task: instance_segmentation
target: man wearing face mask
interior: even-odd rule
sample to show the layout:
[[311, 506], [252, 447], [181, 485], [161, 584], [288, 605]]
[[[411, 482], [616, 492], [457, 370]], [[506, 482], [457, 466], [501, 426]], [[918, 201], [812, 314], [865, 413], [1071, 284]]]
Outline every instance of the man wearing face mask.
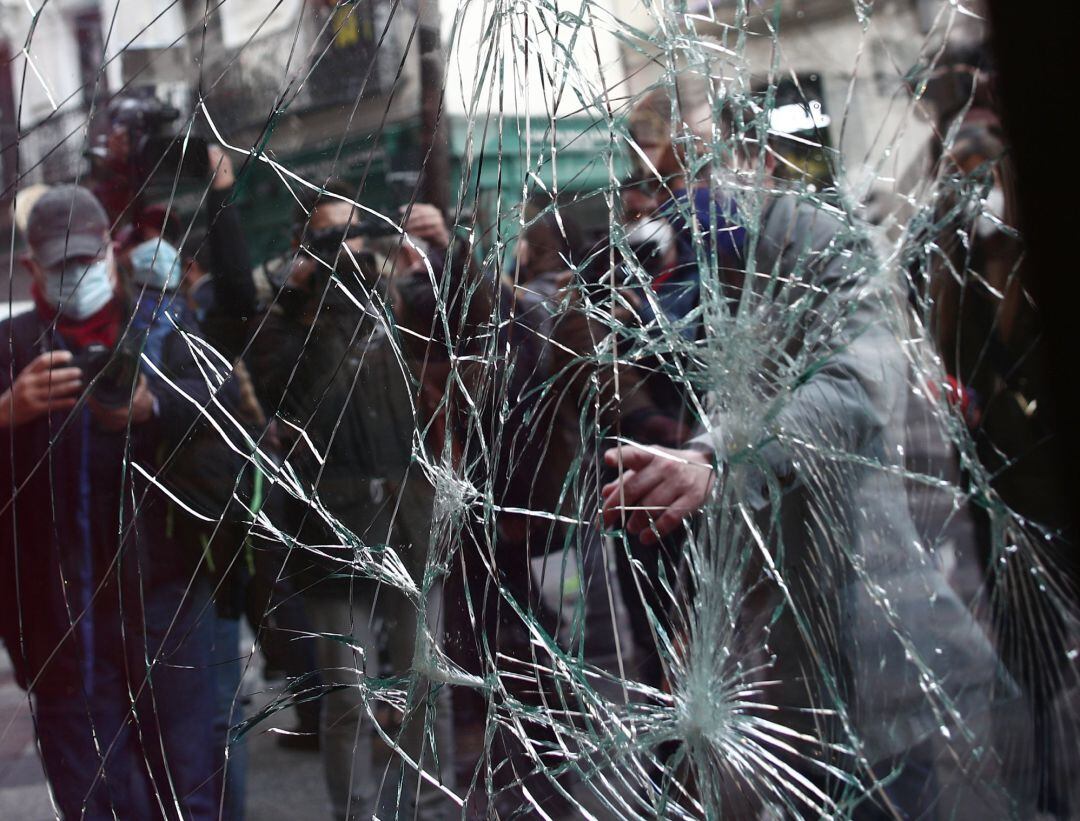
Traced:
[[[637, 219], [663, 219], [668, 223], [674, 236], [675, 253], [673, 262], [659, 281], [653, 280], [658, 302], [668, 320], [674, 322], [683, 335], [692, 338], [698, 334], [698, 323], [686, 320], [698, 305], [701, 277], [698, 267], [711, 264], [714, 257], [723, 265], [734, 265], [740, 260], [747, 233], [736, 218], [734, 200], [719, 196], [707, 185], [688, 175], [688, 161], [685, 150], [672, 139], [672, 97], [666, 88], [659, 88], [643, 97], [630, 112], [629, 127], [631, 138], [639, 150], [640, 177], [655, 180], [658, 209], [654, 214], [643, 214]], [[708, 117], [708, 111], [686, 113], [688, 121], [695, 122], [702, 116]]]
[[[685, 539], [680, 560], [699, 571], [677, 598], [696, 606], [722, 587], [726, 602], [710, 601], [732, 626], [715, 632], [745, 671], [757, 667], [740, 686], [755, 687], [791, 746], [790, 769], [835, 812], [835, 797], [849, 787], [804, 762], [828, 762], [847, 777], [879, 779], [858, 804], [841, 809], [846, 818], [953, 817], [961, 810], [990, 817], [1030, 817], [1030, 794], [995, 744], [998, 722], [1019, 724], [1017, 687], [1002, 667], [983, 630], [952, 589], [916, 535], [900, 476], [898, 436], [903, 432], [907, 367], [893, 313], [899, 291], [894, 272], [878, 259], [869, 234], [856, 218], [771, 182], [775, 160], [754, 126], [741, 127], [732, 111], [720, 123], [763, 182], [739, 201], [756, 219], [743, 264], [722, 263], [701, 280], [724, 299], [705, 302], [700, 374], [709, 384], [698, 435], [680, 449], [621, 444], [605, 452], [605, 461], [618, 475], [602, 489], [604, 519], [647, 546], [662, 544], [689, 522], [694, 540]], [[764, 795], [770, 779], [755, 775], [727, 777], [736, 818], [747, 796]], [[683, 650], [677, 642], [663, 641], [678, 691]], [[782, 814], [802, 816], [808, 811], [779, 790]], [[1021, 726], [1008, 738], [1012, 753], [1029, 743]], [[859, 750], [859, 761], [835, 754], [846, 745]], [[745, 810], [746, 817], [761, 816], [756, 797]], [[948, 699], [951, 715], [939, 710], [939, 699]], [[701, 624], [691, 612], [689, 634]]]
[[0, 323], [0, 461], [5, 467], [0, 496], [0, 628], [19, 681], [31, 694], [42, 761], [63, 818], [214, 817], [211, 723], [214, 702], [208, 667], [209, 621], [198, 617], [208, 603], [208, 590], [188, 552], [173, 538], [166, 499], [142, 477], [155, 474], [162, 457], [190, 433], [199, 416], [181, 390], [202, 406], [210, 395], [181, 339], [172, 335], [161, 340], [160, 378], [151, 383], [141, 370], [124, 300], [119, 295], [105, 212], [89, 190], [75, 186], [60, 186], [40, 197], [26, 224], [29, 253], [23, 262], [33, 278], [34, 309]]
[[678, 257], [675, 231], [668, 220], [661, 216], [652, 215], [642, 217], [627, 224], [624, 228], [628, 245], [635, 256], [641, 263], [644, 271], [651, 276], [651, 285], [656, 289], [675, 273]]

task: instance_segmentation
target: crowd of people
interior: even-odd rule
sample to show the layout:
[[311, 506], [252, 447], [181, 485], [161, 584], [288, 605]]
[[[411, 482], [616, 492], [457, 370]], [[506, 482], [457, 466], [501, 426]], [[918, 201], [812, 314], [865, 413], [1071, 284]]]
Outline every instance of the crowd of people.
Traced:
[[[482, 724], [486, 707], [452, 697], [450, 669], [482, 683], [496, 658], [530, 659], [530, 629], [557, 634], [557, 617], [538, 595], [532, 560], [564, 545], [618, 533], [611, 555], [633, 644], [634, 678], [656, 694], [694, 688], [685, 647], [704, 626], [688, 612], [710, 595], [731, 639], [727, 657], [759, 701], [781, 712], [785, 740], [762, 767], [783, 770], [796, 806], [841, 807], [860, 818], [921, 818], [962, 809], [1002, 818], [1044, 799], [1008, 758], [1027, 743], [1016, 705], [1051, 698], [1015, 672], [919, 542], [900, 475], [908, 369], [889, 310], [901, 283], [883, 276], [869, 237], [816, 200], [778, 183], [772, 139], [732, 110], [721, 125], [738, 150], [732, 179], [756, 179], [763, 193], [753, 220], [736, 213], [736, 198], [687, 161], [685, 141], [672, 135], [672, 98], [661, 89], [632, 109], [628, 127], [644, 161], [619, 190], [608, 244], [592, 245], [554, 204], [527, 211], [506, 264], [485, 264], [436, 207], [413, 201], [389, 219], [367, 213], [362, 189], [329, 179], [302, 196], [292, 223], [293, 249], [270, 284], [258, 282], [244, 238], [232, 158], [212, 145], [202, 227], [190, 229], [168, 210], [81, 185], [55, 186], [36, 199], [26, 224], [23, 266], [32, 280], [33, 308], [0, 324], [0, 465], [0, 573], [3, 638], [33, 710], [41, 758], [62, 818], [243, 818], [244, 797], [241, 624], [247, 621], [270, 677], [282, 676], [298, 723], [283, 745], [319, 751], [335, 818], [438, 818], [458, 813], [454, 715], [472, 709]], [[541, 772], [513, 728], [493, 722], [486, 754], [506, 758], [495, 780], [522, 806], [524, 793], [553, 818], [573, 807], [563, 780]], [[788, 800], [733, 765], [721, 779], [732, 818]], [[487, 498], [476, 519], [446, 512], [436, 467], [466, 479]], [[764, 332], [733, 367], [723, 329], [749, 314]], [[715, 555], [726, 550], [743, 592], [709, 588]], [[537, 673], [514, 696], [540, 710], [549, 681]], [[651, 760], [679, 772], [674, 736], [655, 739]], [[556, 751], [548, 724], [520, 731]], [[953, 400], [963, 391], [962, 363], [949, 362]], [[639, 799], [660, 814], [662, 779]], [[995, 160], [1002, 146], [982, 140], [984, 160]], [[381, 742], [395, 748], [388, 765], [375, 755]], [[707, 793], [700, 774], [681, 789]], [[746, 518], [709, 516], [722, 507]]]

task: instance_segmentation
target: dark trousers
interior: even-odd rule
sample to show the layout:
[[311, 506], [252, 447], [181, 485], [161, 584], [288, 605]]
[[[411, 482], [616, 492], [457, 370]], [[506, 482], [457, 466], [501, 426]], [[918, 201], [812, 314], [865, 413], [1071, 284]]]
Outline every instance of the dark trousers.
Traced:
[[215, 754], [217, 758], [217, 788], [221, 807], [220, 818], [224, 821], [243, 821], [245, 808], [245, 795], [248, 752], [246, 739], [232, 740], [232, 728], [241, 723], [244, 717], [241, 690], [243, 667], [240, 655], [240, 620], [219, 615], [215, 619], [215, 632], [213, 652], [213, 664], [216, 706], [216, 711], [213, 729]]
[[[133, 760], [118, 723], [110, 723], [107, 710], [94, 708], [100, 698], [88, 698], [75, 687], [70, 690], [37, 695], [34, 700], [34, 715], [40, 753], [53, 796], [63, 819], [84, 818], [88, 821], [114, 818], [114, 808], [118, 815], [130, 806], [130, 776]], [[120, 742], [115, 748], [109, 749], [115, 739]]]
[[217, 762], [212, 728], [216, 710], [211, 655], [215, 615], [205, 580], [169, 573], [167, 559], [156, 568], [121, 566], [119, 584], [108, 579], [77, 624], [78, 647], [61, 646], [56, 665], [50, 665], [33, 688], [36, 726], [43, 764], [62, 817], [93, 819], [119, 818], [216, 819], [218, 804], [215, 790]]
[[662, 588], [661, 574], [673, 585], [677, 585], [678, 575], [677, 555], [686, 533], [680, 527], [676, 533], [662, 541], [659, 545], [642, 545], [637, 537], [615, 538], [614, 555], [621, 595], [631, 625], [636, 668], [641, 681], [654, 687], [661, 687], [664, 680], [663, 650], [655, 642], [657, 624], [665, 631], [671, 631], [674, 603]]

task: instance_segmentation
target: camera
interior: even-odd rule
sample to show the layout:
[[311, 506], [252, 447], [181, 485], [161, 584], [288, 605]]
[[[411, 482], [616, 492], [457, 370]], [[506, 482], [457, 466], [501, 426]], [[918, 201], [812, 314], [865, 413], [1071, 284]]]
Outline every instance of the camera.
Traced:
[[98, 402], [109, 407], [122, 407], [130, 401], [140, 366], [140, 355], [138, 339], [123, 339], [114, 349], [96, 342], [89, 345], [73, 357], [72, 365], [82, 370], [84, 382], [92, 384], [90, 395]]
[[642, 277], [653, 277], [657, 266], [648, 264], [657, 256], [658, 248], [650, 243], [630, 245], [630, 258], [617, 246], [613, 247], [606, 238], [594, 246], [588, 255], [586, 265], [582, 267], [580, 287], [592, 294], [602, 295], [608, 292], [611, 287], [620, 288], [643, 285], [647, 280]]
[[343, 242], [358, 237], [375, 238], [398, 235], [399, 229], [390, 222], [369, 218], [365, 218], [352, 223], [346, 227], [340, 226], [332, 226], [319, 230], [308, 232], [304, 243], [311, 253], [326, 262], [331, 263], [337, 258]]
[[[146, 179], [152, 176], [173, 177], [178, 173], [184, 178], [205, 178], [210, 171], [206, 139], [180, 132], [173, 125], [180, 115], [179, 110], [154, 96], [152, 88], [118, 95], [108, 106], [108, 120], [111, 130], [121, 129], [127, 133], [129, 144], [128, 163], [131, 171], [138, 179]], [[108, 135], [102, 135], [88, 154], [93, 162], [104, 163], [109, 159]]]

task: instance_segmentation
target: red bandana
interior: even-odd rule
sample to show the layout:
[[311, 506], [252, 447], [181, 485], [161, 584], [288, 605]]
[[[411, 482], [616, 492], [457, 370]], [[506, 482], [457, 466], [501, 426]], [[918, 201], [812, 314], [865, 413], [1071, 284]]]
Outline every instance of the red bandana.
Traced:
[[652, 278], [651, 285], [654, 290], [658, 290], [660, 286], [670, 279], [675, 272], [678, 265], [674, 264], [667, 267], [661, 272]]
[[83, 320], [76, 320], [58, 314], [54, 307], [47, 302], [35, 283], [32, 287], [32, 294], [38, 313], [45, 322], [51, 324], [55, 322], [56, 329], [68, 344], [78, 351], [91, 344], [98, 343], [110, 348], [114, 346], [119, 336], [123, 315], [121, 302], [115, 298], [111, 300], [99, 311]]

